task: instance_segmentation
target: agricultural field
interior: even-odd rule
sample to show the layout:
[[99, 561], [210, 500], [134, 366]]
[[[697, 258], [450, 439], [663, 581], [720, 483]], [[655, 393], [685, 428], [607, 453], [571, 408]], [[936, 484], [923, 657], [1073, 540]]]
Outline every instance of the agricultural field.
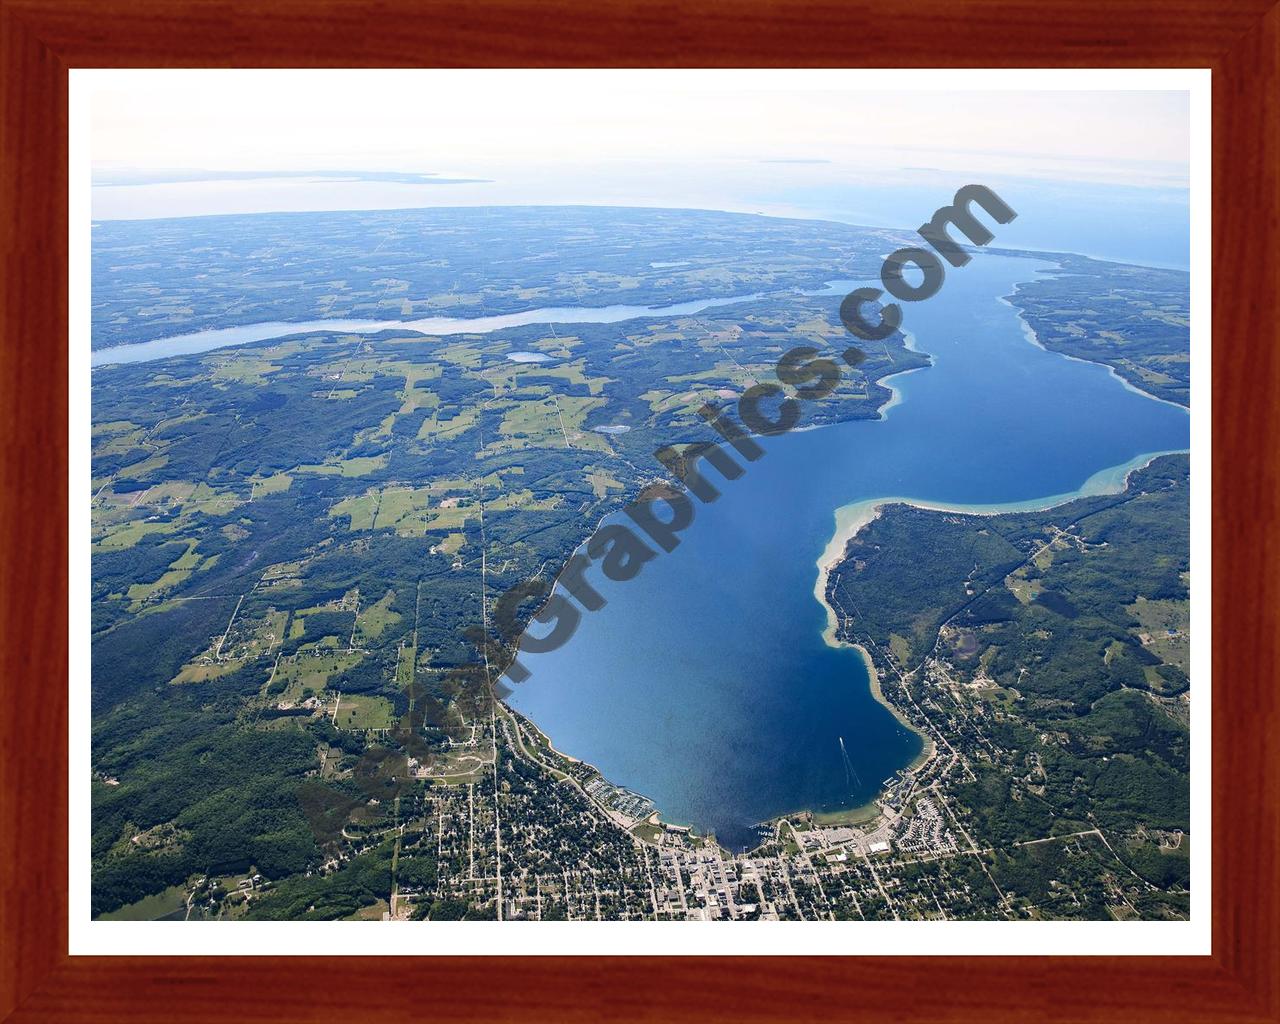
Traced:
[[[826, 281], [873, 275], [900, 235], [844, 225], [686, 211], [505, 209], [199, 218], [195, 221], [108, 222], [95, 231], [94, 347], [99, 350], [196, 331], [271, 322], [307, 325], [295, 334], [199, 354], [96, 367], [92, 383], [93, 908], [98, 916], [170, 914], [179, 894], [197, 895], [194, 917], [375, 918], [394, 909], [389, 878], [416, 894], [415, 914], [491, 916], [497, 853], [468, 834], [493, 834], [499, 792], [512, 844], [538, 869], [510, 898], [549, 916], [585, 915], [596, 897], [638, 917], [651, 906], [648, 890], [586, 895], [587, 880], [614, 870], [641, 878], [634, 837], [677, 842], [653, 824], [619, 829], [580, 794], [591, 775], [493, 698], [491, 662], [510, 657], [513, 638], [493, 636], [494, 601], [509, 588], [533, 579], [551, 582], [595, 525], [670, 471], [653, 454], [666, 446], [716, 440], [705, 413], [732, 407], [748, 387], [775, 382], [778, 356], [799, 344], [837, 356], [848, 339]], [[1186, 684], [1186, 604], [1177, 566], [1120, 569], [1156, 573], [1162, 586], [1124, 594], [1056, 634], [1094, 657], [1098, 707], [1070, 707], [1075, 677], [1032, 694], [1015, 665], [1045, 642], [1024, 626], [1060, 613], [1082, 558], [1104, 565], [1086, 536], [1051, 543], [1025, 566], [1023, 556], [1053, 522], [1040, 520], [939, 553], [928, 581], [918, 560], [893, 568], [872, 624], [890, 657], [905, 665], [927, 653], [978, 552], [1008, 619], [960, 623], [947, 653], [965, 668], [984, 709], [1024, 713], [1030, 695], [1049, 726], [1083, 748], [1138, 755], [1140, 742], [1120, 730], [1125, 701], [1175, 701]], [[898, 334], [874, 345], [829, 395], [804, 403], [805, 426], [877, 417], [891, 394], [880, 379], [930, 363]], [[1173, 293], [1144, 308], [1121, 282], [1104, 316], [1137, 325], [1117, 371], [1177, 393], [1183, 364], [1143, 326], [1180, 324]], [[410, 324], [423, 316], [493, 317], [543, 307], [665, 306], [708, 298], [733, 301], [694, 313], [664, 313], [606, 323], [541, 323], [431, 336]], [[1106, 347], [1111, 327], [1050, 293], [1025, 291], [1025, 315], [1055, 322], [1073, 346]], [[375, 795], [363, 770], [409, 735], [416, 762]], [[1176, 781], [1183, 751], [1177, 730], [1158, 718], [1151, 734]], [[921, 551], [936, 535], [908, 514], [891, 525]], [[323, 323], [336, 318], [386, 321], [360, 333]], [[1080, 276], [1101, 273], [1088, 262], [1070, 265]], [[530, 600], [518, 608], [517, 627], [534, 611]], [[1025, 866], [1011, 859], [998, 869], [1015, 876]], [[1175, 805], [1166, 832], [1181, 827]]]
[[[319, 854], [293, 791], [309, 771], [348, 786], [355, 761], [414, 706], [441, 760], [432, 775], [455, 785], [481, 777], [491, 755], [454, 742], [475, 743], [476, 697], [449, 675], [479, 657], [466, 631], [484, 618], [480, 601], [537, 574], [553, 576], [593, 525], [665, 470], [652, 453], [672, 441], [711, 435], [697, 410], [705, 403], [730, 404], [793, 344], [840, 345], [844, 334], [829, 298], [805, 297], [841, 268], [875, 269], [885, 237], [859, 229], [708, 214], [518, 210], [480, 214], [438, 210], [396, 215], [369, 213], [104, 224], [95, 239], [95, 347], [260, 321], [491, 315], [543, 305], [669, 304], [685, 299], [771, 293], [769, 301], [732, 303], [699, 314], [634, 319], [611, 324], [536, 325], [438, 338], [395, 328], [367, 333], [317, 330], [198, 355], [100, 367], [94, 377], [92, 487], [95, 768], [120, 785], [100, 788], [95, 808], [99, 909], [108, 913], [177, 881], [194, 862], [227, 876], [267, 864], [274, 879], [304, 870]], [[896, 336], [811, 411], [816, 422], [878, 415], [878, 376], [927, 362]], [[124, 827], [146, 829], [179, 819], [190, 837], [161, 858], [114, 842]], [[187, 804], [159, 805], [145, 795], [154, 771], [169, 772], [168, 791], [191, 794]], [[220, 836], [244, 836], [232, 850]]]
[[1160, 398], [1186, 406], [1190, 400], [1190, 313], [1185, 272], [1101, 263], [1078, 256], [1062, 256], [1063, 273], [1018, 286], [1010, 301], [1019, 308], [1040, 344], [1051, 350], [1111, 365], [1117, 374], [1136, 387]]
[[374, 696], [357, 695], [343, 698], [338, 701], [333, 722], [340, 729], [354, 731], [384, 730], [390, 728], [393, 723], [392, 706], [386, 699]]

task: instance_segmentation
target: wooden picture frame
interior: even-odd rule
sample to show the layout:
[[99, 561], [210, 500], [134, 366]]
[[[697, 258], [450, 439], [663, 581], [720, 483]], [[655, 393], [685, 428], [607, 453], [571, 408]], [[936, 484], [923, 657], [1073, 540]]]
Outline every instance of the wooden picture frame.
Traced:
[[[0, 49], [4, 87], [0, 189], [3, 195], [4, 337], [0, 352], [3, 538], [0, 593], [0, 807], [0, 1019], [9, 1021], [402, 1020], [425, 1013], [452, 1020], [770, 1019], [1263, 1021], [1280, 1019], [1277, 761], [1277, 597], [1280, 545], [1274, 538], [1280, 483], [1277, 228], [1280, 224], [1280, 7], [1250, 0], [1186, 0], [1164, 5], [1088, 0], [925, 0], [908, 8], [811, 0], [743, 0], [731, 5], [508, 0], [476, 6], [400, 0], [298, 3], [0, 0]], [[68, 347], [68, 70], [79, 67], [608, 66], [1209, 67], [1213, 92], [1213, 433], [1213, 952], [1207, 957], [988, 958], [480, 958], [72, 957], [67, 948], [68, 522]]]

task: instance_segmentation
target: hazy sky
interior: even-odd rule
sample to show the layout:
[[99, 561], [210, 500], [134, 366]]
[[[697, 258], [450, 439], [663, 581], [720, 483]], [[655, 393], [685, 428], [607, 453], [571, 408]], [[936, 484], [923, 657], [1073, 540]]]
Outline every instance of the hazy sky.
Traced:
[[[466, 175], [502, 174], [504, 170], [655, 162], [676, 166], [755, 164], [763, 160], [823, 160], [867, 174], [917, 166], [943, 170], [981, 168], [991, 173], [1129, 183], [1185, 185], [1189, 150], [1187, 93], [1166, 91], [957, 91], [965, 73], [948, 72], [941, 92], [858, 88], [857, 74], [840, 72], [410, 71], [214, 71], [92, 73], [92, 158], [96, 166], [215, 169], [395, 169]], [[925, 79], [907, 72], [896, 78], [905, 83]], [[1017, 73], [1033, 84], [1033, 73]]]
[[1188, 257], [1188, 193], [1193, 72], [948, 71], [114, 71], [72, 72], [73, 118], [87, 106], [90, 157], [100, 178], [127, 170], [428, 172], [473, 184], [433, 184], [331, 177], [153, 181], [145, 184], [102, 184], [92, 189], [92, 217], [105, 220], [253, 213], [514, 205], [588, 205], [695, 208], [911, 229], [970, 181], [992, 186], [1021, 213], [1001, 238], [1021, 248], [1074, 251], [1151, 264], [1184, 266]]

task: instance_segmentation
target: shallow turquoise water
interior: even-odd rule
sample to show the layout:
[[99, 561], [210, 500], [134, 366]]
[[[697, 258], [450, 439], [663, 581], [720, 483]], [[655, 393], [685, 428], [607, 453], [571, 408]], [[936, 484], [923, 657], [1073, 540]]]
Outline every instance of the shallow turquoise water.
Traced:
[[[950, 271], [941, 293], [904, 309], [904, 324], [935, 365], [892, 380], [902, 397], [885, 418], [798, 432], [765, 442], [766, 455], [735, 481], [723, 483], [720, 501], [700, 506], [678, 549], [647, 564], [637, 578], [621, 584], [588, 574], [609, 604], [584, 618], [572, 641], [555, 652], [521, 658], [533, 676], [518, 686], [510, 702], [540, 725], [559, 749], [595, 764], [610, 780], [652, 797], [669, 818], [713, 830], [726, 846], [750, 845], [757, 821], [800, 808], [829, 810], [863, 805], [918, 752], [920, 742], [871, 697], [860, 656], [824, 643], [825, 610], [815, 598], [816, 562], [831, 538], [837, 507], [878, 496], [902, 496], [943, 503], [986, 504], [1020, 502], [1078, 491], [1092, 475], [1147, 453], [1185, 448], [1190, 443], [1187, 411], [1130, 390], [1106, 368], [1045, 352], [1028, 341], [1014, 309], [999, 299], [1052, 264], [980, 254], [966, 268]], [[842, 736], [857, 777], [847, 774], [839, 749]], [[834, 321], [840, 296], [831, 297]]]

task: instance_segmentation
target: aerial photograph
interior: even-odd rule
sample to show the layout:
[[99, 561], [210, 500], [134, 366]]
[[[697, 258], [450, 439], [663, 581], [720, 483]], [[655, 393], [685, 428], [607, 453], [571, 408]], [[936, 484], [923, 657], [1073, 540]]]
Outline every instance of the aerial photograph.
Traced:
[[1185, 90], [870, 89], [837, 73], [604, 71], [133, 72], [95, 79], [89, 117], [83, 399], [87, 478], [72, 478], [91, 573], [81, 635], [88, 728], [87, 883], [95, 922], [211, 922], [1190, 921], [1192, 889], [1191, 684], [1191, 109]]

